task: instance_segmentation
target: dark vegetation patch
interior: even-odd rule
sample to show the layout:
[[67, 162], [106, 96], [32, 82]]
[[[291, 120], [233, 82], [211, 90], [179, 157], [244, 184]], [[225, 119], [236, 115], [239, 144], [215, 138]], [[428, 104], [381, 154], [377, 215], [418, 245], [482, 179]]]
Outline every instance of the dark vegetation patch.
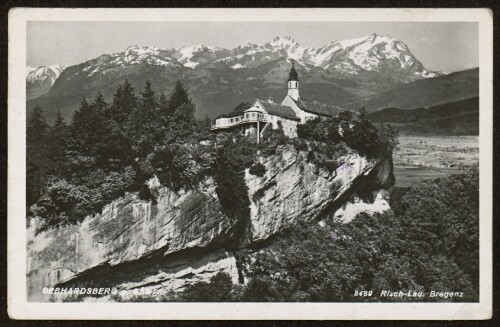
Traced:
[[194, 187], [213, 167], [215, 153], [213, 147], [201, 144], [200, 139], [214, 139], [209, 130], [209, 121], [198, 121], [194, 119], [195, 108], [182, 84], [178, 82], [168, 99], [164, 94], [157, 95], [149, 81], [138, 97], [127, 80], [117, 88], [112, 104], [107, 104], [100, 93], [91, 103], [84, 99], [68, 125], [59, 113], [53, 126], [49, 126], [45, 121], [42, 108], [38, 105], [32, 112], [27, 123], [27, 205], [28, 217], [37, 216], [43, 219], [45, 228], [57, 225], [72, 224], [79, 222], [86, 216], [101, 212], [104, 206], [127, 192], [137, 192], [141, 199], [155, 201], [155, 193], [145, 183], [156, 175], [161, 184], [176, 191], [185, 188]]
[[250, 167], [249, 172], [251, 174], [259, 177], [263, 177], [265, 175], [266, 171], [266, 169], [264, 165], [258, 162], [254, 164]]
[[264, 195], [266, 191], [275, 186], [276, 186], [276, 181], [274, 180], [265, 185], [264, 187], [258, 190], [254, 193], [253, 200], [255, 202], [259, 201]]
[[343, 145], [355, 150], [361, 154], [370, 157], [381, 157], [390, 155], [398, 143], [397, 136], [397, 131], [390, 126], [382, 124], [378, 126], [374, 125], [368, 118], [366, 113], [363, 109], [359, 114], [347, 110], [340, 112], [338, 116], [330, 118], [317, 118], [309, 121], [305, 124], [298, 126], [297, 131], [299, 137], [313, 142], [315, 144], [311, 148], [308, 158], [316, 163], [322, 163], [327, 167], [327, 163], [331, 165], [328, 169], [332, 169], [336, 164], [335, 162], [329, 162], [324, 158], [329, 156], [333, 159], [343, 152]]

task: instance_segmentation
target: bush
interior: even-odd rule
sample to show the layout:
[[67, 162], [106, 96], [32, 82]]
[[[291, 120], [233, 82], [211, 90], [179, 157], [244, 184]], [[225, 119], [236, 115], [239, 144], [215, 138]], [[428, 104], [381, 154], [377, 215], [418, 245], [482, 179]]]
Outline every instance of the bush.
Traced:
[[232, 301], [233, 297], [231, 292], [233, 286], [231, 278], [226, 272], [220, 272], [210, 278], [210, 282], [200, 282], [187, 286], [180, 296], [180, 300], [191, 302], [223, 302]]
[[218, 149], [217, 158], [215, 164], [215, 180], [217, 185], [215, 190], [224, 213], [229, 217], [237, 221], [237, 229], [240, 240], [243, 239], [247, 231], [248, 223], [250, 215], [250, 200], [248, 194], [248, 188], [245, 181], [245, 169], [250, 168], [254, 161], [257, 151], [257, 145], [245, 137], [238, 134], [228, 134], [228, 137], [223, 141], [222, 146]]
[[326, 118], [316, 118], [308, 121], [304, 124], [297, 127], [297, 134], [301, 138], [318, 143], [330, 145], [343, 143], [347, 144], [350, 148], [357, 150], [360, 154], [375, 157], [390, 154], [398, 144], [397, 131], [388, 125], [381, 125], [378, 127], [369, 121], [364, 112], [357, 115], [350, 111], [345, 111], [340, 113], [338, 117]]
[[263, 164], [259, 163], [255, 163], [249, 170], [249, 173], [256, 176], [261, 177], [263, 177], [264, 176], [266, 172], [266, 168]]

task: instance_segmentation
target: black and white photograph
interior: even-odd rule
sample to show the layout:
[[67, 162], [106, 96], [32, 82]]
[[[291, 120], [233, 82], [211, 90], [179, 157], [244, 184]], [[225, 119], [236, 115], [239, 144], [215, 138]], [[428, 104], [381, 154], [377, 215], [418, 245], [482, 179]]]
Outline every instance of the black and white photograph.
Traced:
[[[491, 288], [491, 253], [491, 245], [491, 209], [481, 207], [491, 201], [491, 114], [491, 81], [492, 54], [481, 52], [491, 46], [492, 21], [486, 10], [468, 10], [472, 14], [446, 18], [437, 8], [435, 21], [429, 13], [403, 12], [401, 18], [380, 8], [345, 20], [343, 11], [287, 10], [217, 9], [213, 16], [208, 8], [179, 12], [147, 10], [121, 15], [119, 9], [94, 16], [82, 9], [75, 12], [53, 9], [55, 18], [34, 9], [14, 12], [22, 36], [9, 63], [16, 73], [16, 90], [9, 92], [9, 139], [9, 161], [18, 159], [14, 173], [9, 172], [9, 192], [17, 192], [15, 211], [9, 211], [10, 262], [8, 278], [20, 281], [13, 290], [25, 305], [64, 308], [67, 303], [90, 305], [113, 317], [109, 304], [133, 305], [182, 308], [189, 303], [226, 306], [257, 305], [270, 311], [277, 303], [295, 308], [302, 303], [322, 305], [323, 317], [339, 315], [325, 305], [406, 304], [409, 311], [420, 304], [438, 305], [472, 305], [479, 319], [491, 316]], [[294, 318], [308, 316], [301, 308]], [[19, 136], [12, 146], [13, 133]]]

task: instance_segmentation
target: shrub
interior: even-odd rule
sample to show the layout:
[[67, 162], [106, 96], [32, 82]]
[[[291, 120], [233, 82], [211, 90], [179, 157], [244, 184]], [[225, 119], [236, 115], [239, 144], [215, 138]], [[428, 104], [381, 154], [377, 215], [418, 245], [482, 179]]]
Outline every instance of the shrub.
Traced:
[[257, 150], [257, 145], [245, 137], [238, 134], [232, 135], [230, 133], [218, 150], [215, 166], [215, 170], [216, 192], [224, 213], [231, 218], [237, 220], [237, 228], [240, 239], [245, 236], [250, 215], [250, 202], [248, 194], [248, 189], [244, 177], [246, 168], [250, 168], [254, 161]]
[[232, 301], [233, 297], [231, 293], [233, 285], [231, 278], [226, 272], [220, 272], [210, 278], [210, 282], [199, 282], [187, 286], [180, 296], [181, 300], [192, 302], [221, 302]]
[[378, 127], [368, 120], [366, 113], [362, 112], [358, 116], [350, 111], [343, 111], [337, 117], [327, 118], [316, 118], [308, 121], [304, 124], [298, 126], [297, 133], [299, 137], [308, 140], [329, 145], [338, 144], [342, 142], [346, 144], [351, 148], [356, 150], [361, 154], [371, 157], [382, 156], [391, 153], [398, 143], [397, 136], [397, 131], [388, 125], [381, 125]]
[[258, 162], [253, 165], [252, 166], [249, 170], [249, 173], [256, 176], [261, 177], [262, 177], [265, 175], [266, 171], [266, 167], [262, 164]]

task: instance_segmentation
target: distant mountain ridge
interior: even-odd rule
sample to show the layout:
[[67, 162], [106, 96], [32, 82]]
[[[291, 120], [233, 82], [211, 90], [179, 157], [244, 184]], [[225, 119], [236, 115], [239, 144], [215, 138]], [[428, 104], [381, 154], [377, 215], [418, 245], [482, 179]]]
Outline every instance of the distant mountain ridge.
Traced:
[[383, 109], [369, 114], [368, 117], [372, 122], [379, 123], [387, 123], [398, 129], [402, 135], [479, 135], [479, 97], [473, 97], [467, 99], [438, 105], [428, 108], [405, 109], [389, 108]]
[[332, 42], [319, 48], [305, 48], [290, 37], [282, 37], [278, 36], [271, 41], [262, 45], [251, 43], [232, 49], [227, 49], [202, 45], [186, 46], [164, 50], [154, 47], [142, 47], [134, 46], [128, 47], [125, 51], [111, 54], [105, 54], [97, 58], [97, 62], [90, 61], [87, 70], [89, 75], [99, 71], [104, 71], [120, 66], [129, 66], [137, 64], [147, 64], [161, 66], [181, 66], [193, 69], [201, 65], [209, 63], [224, 63], [232, 69], [253, 68], [283, 57], [292, 59], [302, 66], [312, 66], [347, 75], [357, 75], [367, 72], [380, 72], [389, 71], [404, 76], [405, 81], [439, 76], [443, 73], [427, 70], [413, 55], [405, 43], [392, 37], [373, 34], [367, 37]]
[[371, 112], [382, 109], [389, 108], [408, 109], [423, 108], [462, 100], [479, 96], [479, 68], [456, 72], [435, 78], [415, 81], [401, 85], [389, 90], [373, 95], [361, 100], [342, 104], [343, 107], [354, 109], [364, 107], [367, 111]]
[[58, 65], [52, 65], [48, 66], [41, 66], [37, 68], [27, 66], [26, 71], [26, 82], [27, 98], [30, 99], [34, 98], [48, 92], [59, 76], [64, 69], [65, 68]]
[[367, 37], [333, 42], [318, 48], [305, 48], [289, 37], [277, 37], [270, 42], [261, 45], [251, 43], [232, 49], [226, 49], [203, 45], [166, 49], [132, 46], [121, 52], [105, 54], [81, 64], [66, 68], [47, 93], [26, 103], [29, 111], [36, 102], [48, 111], [49, 121], [58, 109], [69, 119], [83, 97], [92, 97], [100, 91], [109, 101], [118, 85], [126, 79], [134, 86], [137, 92], [141, 91], [146, 80], [150, 80], [158, 92], [170, 92], [177, 78], [185, 83], [197, 107], [197, 117], [212, 117], [229, 111], [241, 102], [269, 96], [279, 99], [286, 95], [286, 80], [291, 61], [295, 61], [300, 76], [302, 97], [336, 105], [353, 102], [365, 97], [412, 81], [439, 76], [443, 73], [428, 70], [418, 61], [403, 42], [394, 38], [373, 34]]

